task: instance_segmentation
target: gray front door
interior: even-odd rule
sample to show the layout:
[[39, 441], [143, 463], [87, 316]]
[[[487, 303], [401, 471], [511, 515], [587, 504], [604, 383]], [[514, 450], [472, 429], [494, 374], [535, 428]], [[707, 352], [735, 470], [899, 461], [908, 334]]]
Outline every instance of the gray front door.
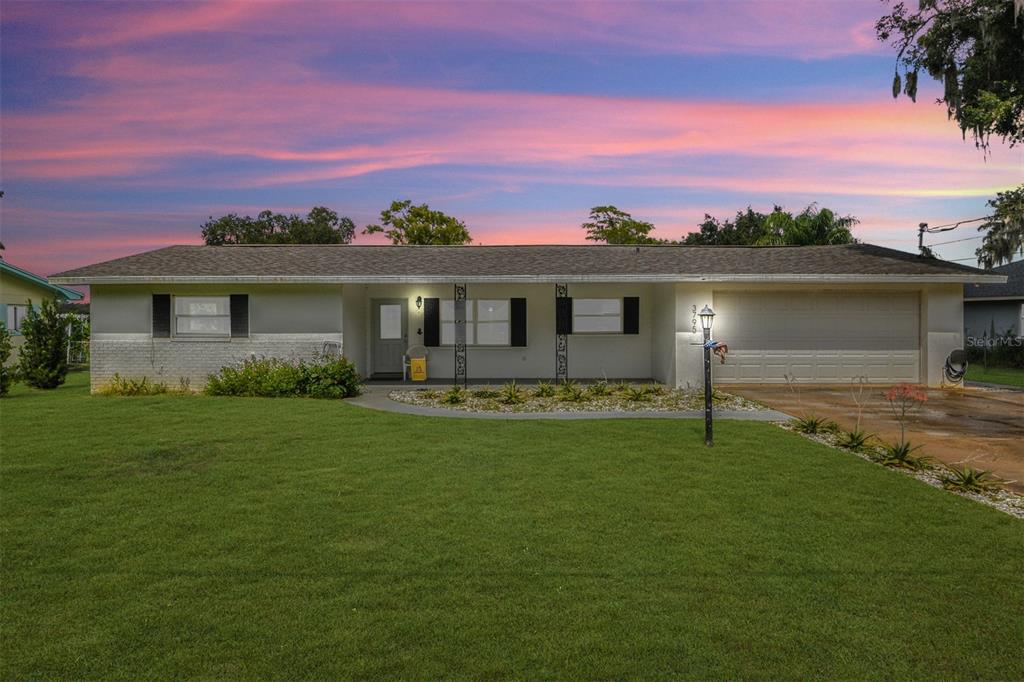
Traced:
[[403, 371], [403, 356], [407, 348], [407, 301], [403, 299], [383, 299], [372, 301], [373, 317], [373, 345], [372, 350], [373, 374], [401, 375]]

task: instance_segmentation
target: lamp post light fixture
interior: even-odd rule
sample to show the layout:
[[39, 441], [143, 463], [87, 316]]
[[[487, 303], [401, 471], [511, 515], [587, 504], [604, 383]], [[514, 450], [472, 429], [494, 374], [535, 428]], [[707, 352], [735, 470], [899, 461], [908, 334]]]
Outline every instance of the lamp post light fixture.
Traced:
[[422, 296], [418, 296], [415, 300], [415, 304], [417, 309], [418, 310], [422, 309], [423, 304], [423, 300]]
[[700, 321], [703, 333], [704, 388], [705, 416], [705, 444], [709, 447], [713, 445], [712, 389], [711, 376], [711, 350], [710, 345], [712, 324], [715, 312], [706, 304], [699, 314]]

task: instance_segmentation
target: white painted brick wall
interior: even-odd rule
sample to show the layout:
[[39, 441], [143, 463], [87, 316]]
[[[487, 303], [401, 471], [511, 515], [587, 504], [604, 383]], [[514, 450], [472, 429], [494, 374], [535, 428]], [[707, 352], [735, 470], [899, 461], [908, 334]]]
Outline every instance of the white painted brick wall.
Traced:
[[166, 383], [171, 388], [177, 388], [182, 378], [187, 379], [192, 390], [202, 390], [209, 375], [218, 371], [221, 367], [237, 363], [252, 357], [274, 357], [287, 360], [310, 359], [320, 352], [325, 341], [342, 342], [342, 334], [265, 334], [253, 335], [249, 338], [220, 341], [153, 339], [147, 335], [127, 334], [94, 334], [91, 340], [91, 390], [95, 390], [112, 379], [115, 373], [127, 378], [138, 379], [146, 377], [153, 381]]

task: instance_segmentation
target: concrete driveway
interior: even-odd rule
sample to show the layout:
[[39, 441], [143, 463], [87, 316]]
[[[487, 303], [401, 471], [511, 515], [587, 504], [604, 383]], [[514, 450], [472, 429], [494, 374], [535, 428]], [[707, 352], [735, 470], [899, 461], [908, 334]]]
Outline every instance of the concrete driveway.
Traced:
[[[1007, 487], [1024, 493], [1024, 391], [975, 388], [960, 390], [928, 389], [928, 402], [908, 420], [908, 440], [923, 447], [921, 452], [947, 464], [969, 463], [972, 467], [986, 469], [1011, 482]], [[850, 385], [816, 386], [799, 386], [799, 398], [785, 385], [730, 385], [722, 388], [791, 415], [810, 414], [828, 417], [847, 429], [855, 427], [857, 411]], [[899, 426], [883, 396], [886, 386], [871, 385], [864, 388], [862, 429], [887, 441], [896, 441], [899, 437]]]

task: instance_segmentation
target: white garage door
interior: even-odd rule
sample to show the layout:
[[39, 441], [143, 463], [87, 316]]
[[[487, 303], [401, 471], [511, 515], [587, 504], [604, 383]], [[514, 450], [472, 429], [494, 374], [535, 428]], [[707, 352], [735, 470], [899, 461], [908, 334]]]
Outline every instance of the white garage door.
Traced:
[[852, 293], [823, 291], [815, 293], [791, 292], [739, 293], [717, 291], [714, 296], [715, 321], [713, 337], [729, 346], [727, 363], [714, 365], [715, 380], [727, 382], [783, 382], [787, 374], [806, 382], [844, 382], [855, 376], [865, 376], [874, 382], [917, 382], [919, 377], [919, 302], [917, 293]]

